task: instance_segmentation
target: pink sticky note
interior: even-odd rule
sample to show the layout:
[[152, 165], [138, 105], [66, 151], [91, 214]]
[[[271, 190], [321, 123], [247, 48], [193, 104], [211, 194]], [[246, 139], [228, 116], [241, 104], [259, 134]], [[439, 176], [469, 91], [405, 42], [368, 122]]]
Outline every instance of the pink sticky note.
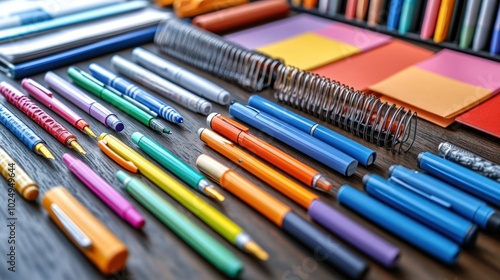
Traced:
[[391, 41], [391, 37], [383, 34], [374, 32], [367, 30], [344, 24], [336, 22], [336, 23], [315, 32], [315, 33], [328, 38], [348, 44], [356, 47], [364, 51], [380, 46], [387, 43]]

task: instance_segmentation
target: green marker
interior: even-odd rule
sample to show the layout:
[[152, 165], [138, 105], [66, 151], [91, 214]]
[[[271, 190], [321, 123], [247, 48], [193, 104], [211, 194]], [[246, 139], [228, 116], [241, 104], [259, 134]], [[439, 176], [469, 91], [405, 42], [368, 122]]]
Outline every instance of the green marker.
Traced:
[[127, 192], [146, 208], [164, 224], [218, 269], [229, 277], [237, 277], [243, 269], [243, 264], [232, 252], [193, 223], [173, 206], [154, 192], [151, 188], [146, 185], [140, 180], [129, 175], [123, 171], [118, 171], [116, 174], [117, 179], [123, 184]]
[[111, 90], [98, 80], [82, 70], [72, 65], [67, 71], [69, 76], [77, 85], [81, 87], [116, 107], [148, 127], [159, 132], [171, 134], [170, 130], [163, 125], [161, 121], [155, 118]]
[[138, 145], [139, 148], [158, 162], [164, 167], [191, 187], [208, 196], [223, 202], [224, 198], [203, 175], [177, 157], [171, 152], [152, 139], [138, 132], [134, 132], [131, 138], [134, 143]]

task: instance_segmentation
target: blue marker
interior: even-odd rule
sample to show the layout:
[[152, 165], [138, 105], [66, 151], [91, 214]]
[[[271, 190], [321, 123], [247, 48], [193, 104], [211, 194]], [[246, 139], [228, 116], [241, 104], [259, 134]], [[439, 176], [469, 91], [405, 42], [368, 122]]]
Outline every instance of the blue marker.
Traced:
[[387, 23], [387, 28], [389, 31], [393, 31], [397, 29], [398, 29], [400, 19], [402, 10], [403, 0], [391, 0], [389, 9], [389, 13]]
[[455, 212], [478, 225], [487, 231], [493, 233], [500, 233], [500, 213], [497, 212], [483, 201], [476, 198], [462, 191], [424, 173], [415, 170], [411, 170], [400, 165], [395, 165], [390, 167], [389, 181], [413, 191], [426, 198], [438, 204]]
[[491, 41], [490, 48], [490, 53], [491, 55], [495, 55], [500, 53], [500, 3], [499, 5], [495, 23]]
[[474, 245], [478, 234], [478, 227], [474, 224], [460, 216], [418, 195], [411, 191], [394, 184], [377, 175], [372, 174], [368, 174], [363, 177], [364, 184], [367, 193], [388, 205], [429, 227], [458, 243], [468, 246]]
[[338, 192], [337, 198], [340, 203], [357, 212], [368, 219], [420, 249], [449, 265], [455, 264], [460, 253], [460, 247], [455, 243], [434, 231], [412, 219], [356, 189], [347, 185], [343, 185]]
[[479, 174], [460, 165], [442, 158], [429, 152], [422, 152], [418, 157], [419, 167], [434, 176], [469, 193], [485, 200], [497, 206], [500, 206], [500, 183]]
[[248, 105], [262, 111], [316, 138], [341, 151], [359, 161], [362, 165], [367, 166], [373, 164], [376, 158], [376, 152], [344, 136], [316, 123], [289, 110], [257, 95], [252, 95], [249, 100], [249, 104]]
[[351, 176], [356, 170], [358, 162], [353, 158], [300, 130], [253, 108], [249, 106], [245, 106], [238, 103], [233, 103], [229, 109], [229, 113], [236, 118], [254, 127], [279, 140], [305, 154], [324, 164], [336, 171], [346, 176]]
[[105, 84], [112, 87], [121, 93], [131, 98], [145, 106], [168, 121], [176, 123], [183, 123], [183, 117], [173, 108], [168, 104], [147, 92], [143, 90], [127, 80], [121, 77], [101, 66], [95, 63], [91, 63], [88, 68], [91, 73], [96, 79]]

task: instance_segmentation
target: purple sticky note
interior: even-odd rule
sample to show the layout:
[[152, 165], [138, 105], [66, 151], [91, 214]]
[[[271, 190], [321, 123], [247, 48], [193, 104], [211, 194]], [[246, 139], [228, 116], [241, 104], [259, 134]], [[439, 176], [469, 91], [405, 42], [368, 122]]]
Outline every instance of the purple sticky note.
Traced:
[[315, 31], [316, 34], [338, 41], [354, 46], [364, 51], [377, 47], [390, 42], [392, 38], [389, 36], [352, 26], [340, 23], [335, 23], [331, 25], [320, 30]]
[[417, 67], [446, 77], [472, 85], [491, 90], [493, 92], [497, 92], [500, 88], [500, 63], [462, 53], [449, 50], [442, 50], [430, 58], [416, 65]]
[[322, 29], [334, 23], [330, 20], [325, 19], [306, 14], [301, 14], [295, 16], [256, 27], [231, 34], [225, 36], [226, 39], [249, 49], [255, 49], [267, 45], [307, 32], [311, 32]]

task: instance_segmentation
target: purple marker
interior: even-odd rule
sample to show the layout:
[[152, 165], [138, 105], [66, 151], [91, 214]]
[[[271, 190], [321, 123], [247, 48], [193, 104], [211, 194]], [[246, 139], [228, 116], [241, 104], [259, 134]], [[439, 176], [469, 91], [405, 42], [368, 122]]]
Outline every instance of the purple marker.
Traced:
[[82, 161], [67, 153], [63, 155], [63, 160], [69, 170], [93, 192], [107, 205], [124, 220], [136, 228], [141, 228], [145, 225], [145, 220], [132, 204], [130, 203], [101, 177]]
[[120, 133], [124, 129], [124, 125], [118, 118], [118, 117], [105, 107], [87, 95], [67, 81], [53, 72], [47, 72], [44, 78], [47, 85], [77, 106], [102, 123]]

